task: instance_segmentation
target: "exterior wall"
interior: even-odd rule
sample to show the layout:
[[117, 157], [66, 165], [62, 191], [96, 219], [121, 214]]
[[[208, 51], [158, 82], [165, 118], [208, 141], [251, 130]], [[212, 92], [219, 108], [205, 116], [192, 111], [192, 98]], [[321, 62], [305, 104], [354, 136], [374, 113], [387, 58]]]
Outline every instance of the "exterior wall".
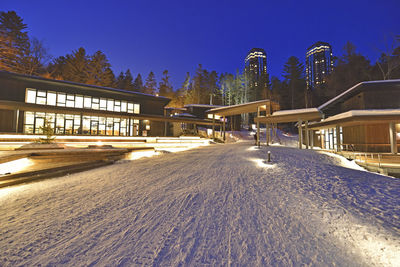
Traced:
[[164, 122], [150, 122], [150, 124], [151, 128], [149, 132], [151, 136], [164, 136], [164, 132], [165, 126]]
[[396, 109], [400, 108], [400, 92], [399, 88], [394, 88], [390, 87], [388, 88], [382, 87], [384, 88], [378, 88], [381, 90], [370, 90], [365, 92], [365, 103], [364, 108], [367, 109]]
[[390, 152], [389, 129], [388, 124], [374, 124], [370, 125], [363, 125], [351, 126], [343, 127], [343, 141], [344, 149], [351, 151], [351, 150], [363, 152]]
[[[157, 122], [147, 122], [136, 119], [135, 115], [164, 115], [164, 107], [170, 100], [165, 98], [113, 89], [39, 78], [5, 72], [0, 72], [0, 101], [11, 101], [23, 104], [28, 103], [24, 107], [25, 111], [19, 110], [18, 127], [18, 133], [35, 134], [40, 134], [41, 128], [47, 120], [55, 130], [55, 134], [88, 135], [109, 135], [136, 136], [144, 134], [148, 136], [164, 136], [164, 124]], [[0, 132], [15, 133], [16, 121], [16, 111], [11, 107], [7, 110], [0, 110]], [[33, 92], [33, 101], [26, 102], [28, 88], [35, 89], [28, 91]], [[90, 105], [82, 104], [86, 96]], [[63, 105], [59, 100], [59, 96], [64, 95]], [[111, 101], [111, 110], [107, 109], [110, 105], [107, 101]], [[39, 93], [45, 95], [39, 98]], [[100, 103], [106, 103], [106, 108]], [[54, 102], [48, 102], [51, 98]], [[67, 99], [72, 96], [72, 100]]]
[[365, 109], [365, 94], [366, 93], [362, 92], [358, 94], [345, 101], [341, 106], [340, 112], [344, 112], [352, 110], [358, 110]]
[[12, 110], [0, 110], [0, 132], [15, 132], [14, 119], [14, 111]]

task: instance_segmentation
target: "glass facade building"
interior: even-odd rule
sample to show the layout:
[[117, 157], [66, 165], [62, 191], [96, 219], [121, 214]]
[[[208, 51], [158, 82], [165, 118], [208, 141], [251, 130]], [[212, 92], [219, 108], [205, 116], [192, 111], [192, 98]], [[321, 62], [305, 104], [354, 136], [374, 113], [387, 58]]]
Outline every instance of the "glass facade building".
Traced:
[[163, 135], [165, 127], [162, 121], [165, 105], [171, 100], [167, 98], [123, 90], [55, 80], [0, 71], [0, 133], [43, 134], [43, 130], [47, 127], [51, 127], [56, 135], [93, 135], [116, 136], [158, 136]]
[[265, 96], [261, 94], [266, 90], [267, 86], [267, 58], [265, 50], [260, 48], [252, 48], [248, 54], [245, 59], [245, 73], [248, 83], [248, 87], [247, 102], [259, 100], [265, 98]]
[[333, 71], [333, 63], [334, 65], [333, 58], [332, 49], [330, 44], [325, 42], [317, 42], [311, 46], [307, 49], [306, 58], [306, 73], [307, 89], [311, 90], [322, 84], [326, 83], [326, 76]]

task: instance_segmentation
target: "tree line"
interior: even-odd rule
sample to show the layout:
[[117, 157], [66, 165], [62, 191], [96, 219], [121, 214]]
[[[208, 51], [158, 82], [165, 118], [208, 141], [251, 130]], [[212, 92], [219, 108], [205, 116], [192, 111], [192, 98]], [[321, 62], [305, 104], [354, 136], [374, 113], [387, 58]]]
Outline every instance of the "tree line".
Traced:
[[325, 83], [312, 90], [307, 91], [305, 69], [299, 58], [293, 56], [289, 57], [282, 70], [282, 78], [266, 76], [256, 87], [250, 88], [248, 80], [252, 78], [247, 73], [238, 71], [234, 74], [228, 73], [219, 73], [207, 70], [199, 63], [194, 74], [187, 73], [180, 87], [174, 90], [168, 70], [163, 71], [161, 79], [158, 83], [154, 74], [151, 70], [144, 81], [140, 73], [134, 78], [129, 68], [116, 77], [106, 56], [102, 51], [98, 51], [91, 55], [87, 53], [83, 47], [77, 49], [66, 55], [52, 58], [49, 54], [42, 41], [27, 35], [27, 25], [23, 23], [23, 19], [13, 11], [0, 12], [0, 69], [13, 72], [75, 82], [122, 89], [171, 98], [170, 106], [181, 107], [187, 104], [194, 104], [234, 105], [267, 98], [279, 102], [281, 109], [291, 109], [317, 106], [361, 81], [375, 80], [396, 79], [400, 78], [400, 36], [395, 36], [386, 51], [382, 52], [378, 60], [373, 63], [363, 55], [357, 52], [356, 48], [350, 41], [344, 46], [342, 56], [335, 58], [335, 65], [334, 70], [327, 78]]

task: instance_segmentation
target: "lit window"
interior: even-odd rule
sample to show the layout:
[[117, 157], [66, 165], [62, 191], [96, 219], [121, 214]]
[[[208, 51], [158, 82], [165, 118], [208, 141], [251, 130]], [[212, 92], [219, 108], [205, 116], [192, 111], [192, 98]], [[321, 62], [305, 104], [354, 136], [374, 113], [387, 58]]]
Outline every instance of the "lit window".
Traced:
[[81, 95], [76, 95], [75, 98], [75, 108], [83, 108], [83, 96]]
[[107, 99], [107, 111], [114, 111], [114, 100], [112, 99]]
[[88, 116], [83, 116], [82, 127], [82, 134], [90, 134], [90, 117]]
[[75, 105], [75, 96], [72, 94], [68, 94], [66, 100], [66, 106], [69, 107], [74, 107]]
[[99, 98], [92, 98], [92, 108], [98, 110], [100, 107], [99, 102], [100, 102]]
[[138, 104], [134, 104], [134, 112], [132, 113], [139, 114], [140, 112], [140, 105]]
[[26, 88], [26, 100], [24, 100], [28, 103], [36, 103], [36, 89], [32, 89], [28, 88], [27, 90]]
[[121, 101], [115, 100], [114, 103], [114, 111], [116, 112], [120, 112], [121, 110]]
[[91, 102], [91, 97], [89, 96], [84, 96], [84, 108], [88, 108], [90, 109], [92, 107]]
[[100, 110], [107, 110], [107, 100], [103, 98], [100, 98]]
[[129, 113], [133, 113], [134, 108], [133, 103], [128, 103], [127, 106], [127, 112]]
[[41, 90], [37, 91], [36, 104], [38, 104], [45, 105], [46, 103], [46, 91], [39, 91]]
[[127, 102], [125, 101], [121, 101], [121, 112], [127, 112]]
[[50, 105], [55, 106], [57, 102], [57, 93], [52, 91], [48, 91], [47, 94], [47, 105]]
[[61, 106], [65, 107], [66, 103], [66, 94], [64, 93], [57, 93], [57, 106]]
[[35, 133], [34, 132], [34, 112], [25, 112], [24, 130], [24, 133], [31, 134]]

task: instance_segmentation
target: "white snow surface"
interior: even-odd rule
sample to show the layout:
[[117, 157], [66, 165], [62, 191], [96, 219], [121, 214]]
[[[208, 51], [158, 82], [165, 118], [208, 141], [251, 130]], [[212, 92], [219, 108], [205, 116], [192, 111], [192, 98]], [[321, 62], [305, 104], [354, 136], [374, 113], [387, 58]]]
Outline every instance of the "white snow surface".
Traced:
[[[282, 147], [255, 148], [251, 142], [240, 142], [234, 144], [214, 145], [176, 153], [167, 153], [133, 161], [122, 161], [117, 164], [67, 176], [6, 188], [0, 189], [0, 266], [201, 266], [390, 266], [400, 266], [400, 180], [363, 171], [343, 167], [340, 159], [313, 151]], [[272, 155], [272, 163], [265, 162], [268, 149]]]

